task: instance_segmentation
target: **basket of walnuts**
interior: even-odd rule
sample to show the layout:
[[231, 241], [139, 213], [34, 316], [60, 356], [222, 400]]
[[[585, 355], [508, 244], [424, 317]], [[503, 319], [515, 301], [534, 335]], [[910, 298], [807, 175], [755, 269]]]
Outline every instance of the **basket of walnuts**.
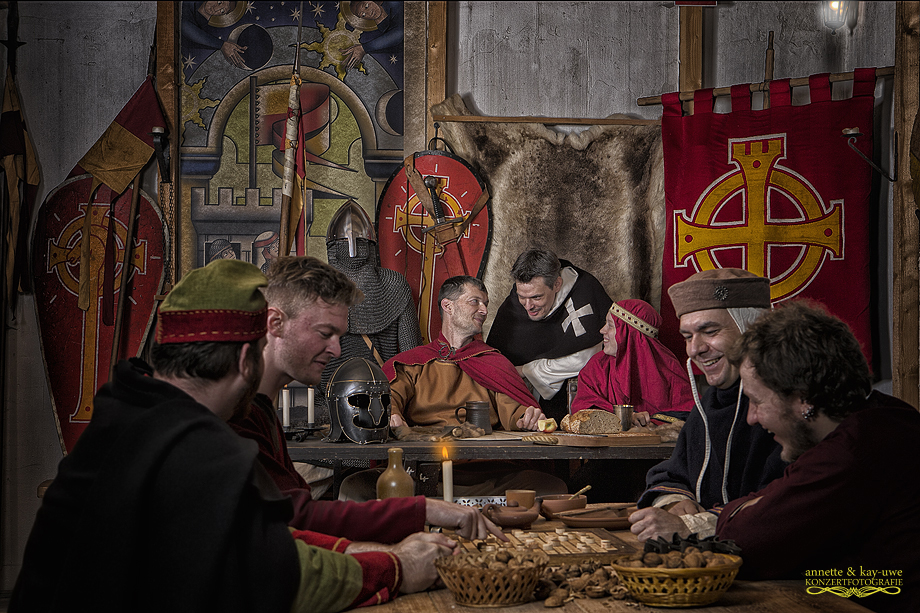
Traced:
[[534, 590], [549, 561], [549, 557], [545, 552], [538, 550], [516, 551], [501, 550], [493, 552], [483, 553], [473, 552], [441, 557], [435, 560], [435, 566], [444, 584], [452, 593], [457, 604], [472, 607], [496, 607], [511, 606], [530, 602], [534, 597]]
[[684, 549], [659, 553], [652, 551], [632, 554], [618, 558], [611, 563], [621, 580], [635, 599], [646, 605], [662, 607], [688, 607], [708, 605], [718, 600], [728, 589], [734, 580], [743, 561], [736, 555], [704, 550], [691, 546]]

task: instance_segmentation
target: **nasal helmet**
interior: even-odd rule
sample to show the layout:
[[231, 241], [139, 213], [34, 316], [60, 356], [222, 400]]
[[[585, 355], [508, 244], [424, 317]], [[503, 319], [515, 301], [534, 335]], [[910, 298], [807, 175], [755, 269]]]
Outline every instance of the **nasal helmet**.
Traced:
[[342, 363], [334, 372], [327, 386], [326, 397], [329, 408], [331, 429], [326, 441], [337, 442], [345, 440], [360, 444], [386, 442], [389, 436], [390, 402], [390, 388], [386, 377], [378, 365], [360, 357], [353, 357]]

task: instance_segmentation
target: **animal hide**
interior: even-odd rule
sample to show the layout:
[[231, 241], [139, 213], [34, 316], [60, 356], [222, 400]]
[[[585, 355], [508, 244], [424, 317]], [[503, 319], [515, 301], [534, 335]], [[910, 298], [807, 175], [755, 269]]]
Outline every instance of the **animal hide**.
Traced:
[[[545, 248], [591, 273], [603, 284], [613, 301], [639, 297], [659, 309], [665, 217], [664, 174], [660, 126], [597, 125], [578, 134], [562, 134], [538, 124], [467, 122], [442, 122], [441, 135], [456, 155], [466, 159], [487, 184], [491, 193], [492, 241], [483, 278], [493, 305], [483, 333], [486, 337], [498, 305], [511, 290], [510, 268], [522, 251], [531, 247]], [[456, 94], [432, 108], [432, 114], [471, 115], [460, 96]]]

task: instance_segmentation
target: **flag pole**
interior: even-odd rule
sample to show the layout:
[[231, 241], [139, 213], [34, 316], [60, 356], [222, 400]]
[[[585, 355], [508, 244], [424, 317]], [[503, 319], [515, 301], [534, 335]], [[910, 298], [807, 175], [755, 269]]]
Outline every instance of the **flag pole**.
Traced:
[[303, 1], [301, 2], [298, 17], [298, 34], [290, 86], [285, 141], [285, 158], [282, 188], [281, 215], [279, 233], [279, 256], [286, 256], [290, 254], [291, 246], [290, 228], [291, 206], [293, 191], [293, 179], [296, 161], [297, 133], [300, 116], [300, 48], [302, 33]]

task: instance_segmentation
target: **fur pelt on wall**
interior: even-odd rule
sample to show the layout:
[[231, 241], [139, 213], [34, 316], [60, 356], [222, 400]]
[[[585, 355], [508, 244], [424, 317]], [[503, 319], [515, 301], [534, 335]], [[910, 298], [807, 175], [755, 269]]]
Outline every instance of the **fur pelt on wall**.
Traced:
[[[496, 310], [511, 288], [510, 270], [519, 253], [530, 247], [546, 248], [597, 276], [613, 300], [640, 298], [659, 308], [661, 291], [661, 265], [665, 225], [664, 173], [660, 126], [598, 125], [579, 133], [566, 135], [537, 124], [467, 122], [442, 122], [440, 134], [457, 155], [467, 160], [486, 182], [492, 194], [493, 236], [483, 280], [488, 288], [491, 306], [483, 335], [487, 334]], [[471, 115], [459, 94], [431, 108], [433, 114]]]

